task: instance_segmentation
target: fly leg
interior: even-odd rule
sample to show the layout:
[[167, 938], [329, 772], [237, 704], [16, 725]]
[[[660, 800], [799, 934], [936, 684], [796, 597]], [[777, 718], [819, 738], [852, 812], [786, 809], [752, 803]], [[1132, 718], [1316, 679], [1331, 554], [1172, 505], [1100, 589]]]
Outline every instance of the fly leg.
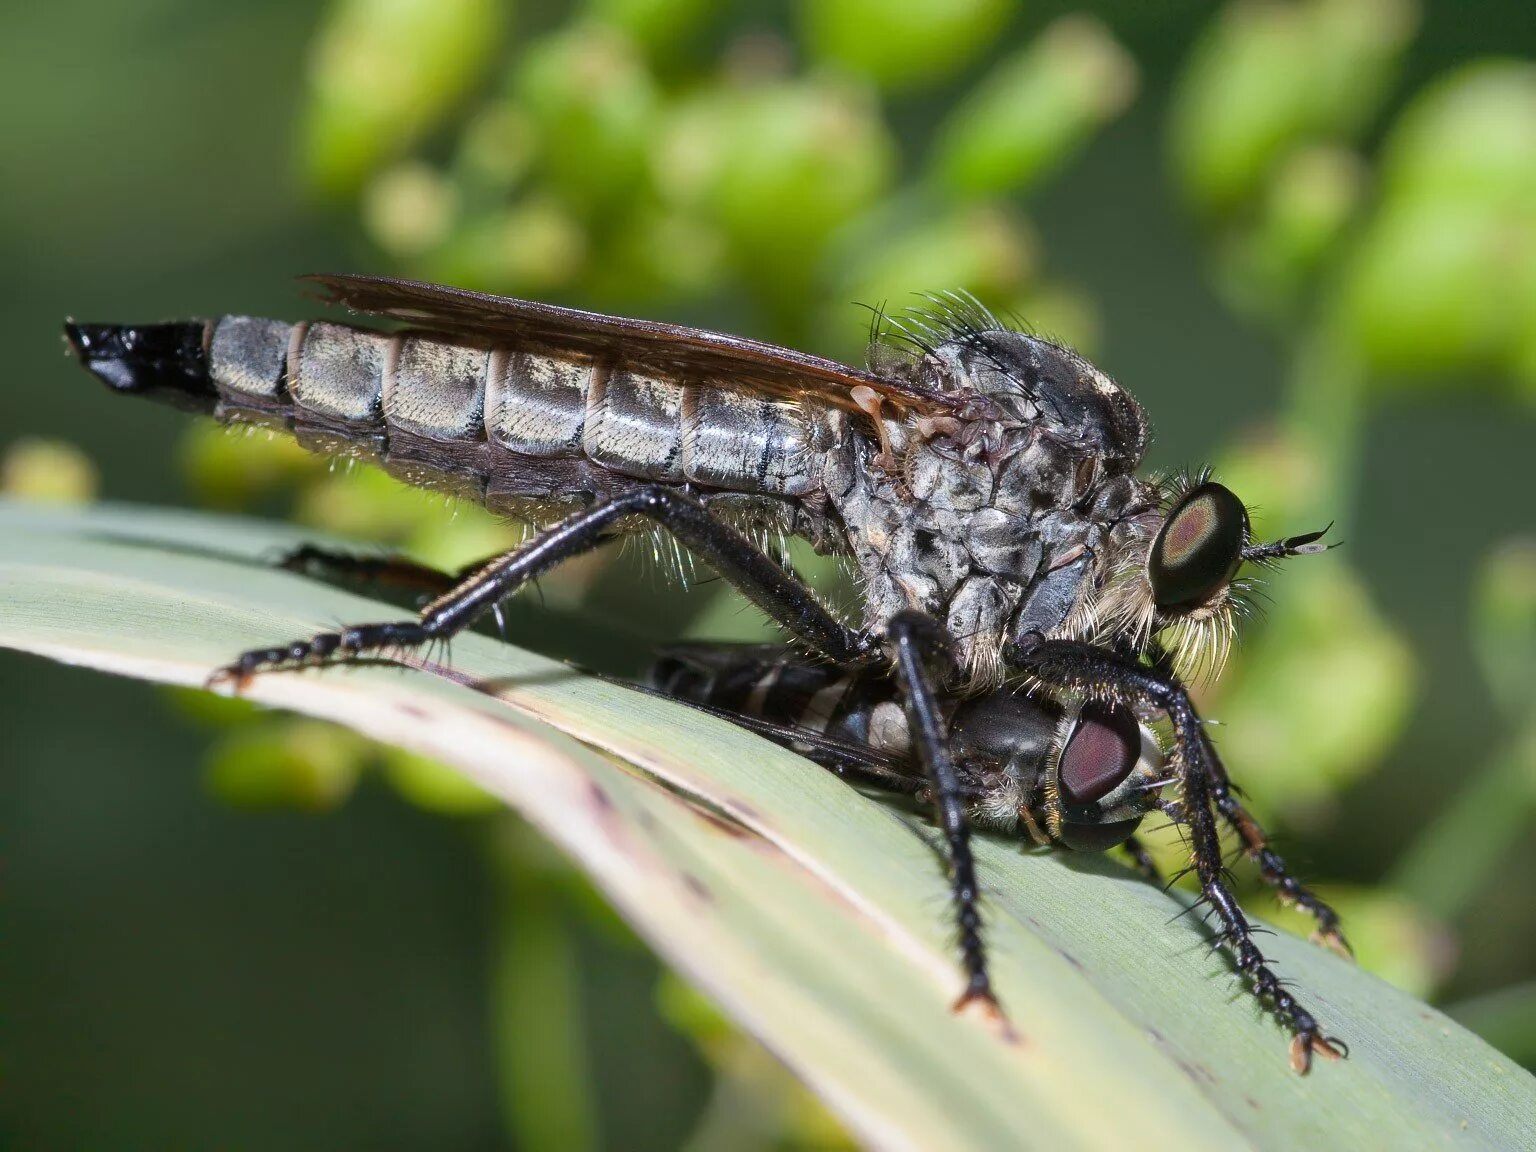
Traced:
[[263, 670], [351, 659], [389, 649], [408, 649], [453, 637], [528, 581], [542, 575], [560, 563], [598, 547], [619, 523], [634, 516], [652, 520], [712, 565], [728, 581], [819, 656], [843, 666], [867, 662], [878, 654], [874, 643], [823, 608], [809, 588], [736, 530], [712, 517], [703, 505], [688, 495], [660, 486], [643, 486], [577, 514], [516, 549], [483, 564], [424, 607], [416, 620], [363, 624], [273, 648], [251, 650], [213, 674], [209, 682], [232, 681], [237, 688]]
[[947, 636], [931, 617], [909, 610], [894, 617], [888, 626], [887, 640], [895, 658], [897, 678], [902, 688], [906, 715], [913, 742], [927, 776], [935, 814], [945, 839], [959, 946], [967, 984], [953, 1008], [958, 1012], [974, 1004], [1001, 1020], [1001, 1014], [987, 970], [974, 857], [971, 848], [965, 792], [949, 746], [948, 728], [936, 696], [931, 664], [946, 657]]
[[277, 564], [280, 568], [300, 574], [340, 579], [401, 589], [431, 596], [442, 596], [472, 571], [473, 567], [451, 574], [395, 554], [369, 555], [304, 544], [286, 553]]
[[1146, 847], [1134, 834], [1122, 844], [1130, 857], [1132, 865], [1143, 878], [1154, 884], [1161, 884], [1162, 877], [1153, 857]]
[[1217, 811], [1238, 836], [1248, 857], [1256, 862], [1263, 880], [1275, 890], [1281, 902], [1295, 905], [1311, 916], [1317, 924], [1311, 938], [1348, 959], [1353, 955], [1341, 930], [1339, 917], [1333, 908], [1310, 891], [1290, 874], [1283, 860], [1270, 846], [1264, 829], [1235, 797], [1223, 770], [1211, 784], [1212, 798]]
[[[1232, 783], [1222, 763], [1212, 756], [1210, 787], [1216, 810], [1238, 836], [1245, 854], [1258, 865], [1262, 879], [1276, 891], [1281, 902], [1294, 905], [1313, 917], [1316, 926], [1311, 939], [1350, 959], [1352, 953], [1341, 929], [1339, 917], [1332, 907], [1320, 899], [1291, 875], [1284, 861], [1270, 846], [1266, 831], [1237, 798], [1238, 789]], [[1171, 661], [1161, 647], [1154, 644], [1151, 651], [1153, 668], [1165, 678], [1172, 679], [1174, 675]]]
[[1097, 698], [1157, 709], [1167, 715], [1175, 734], [1174, 764], [1180, 779], [1183, 801], [1181, 809], [1202, 901], [1214, 911], [1221, 926], [1218, 935], [1253, 994], [1292, 1034], [1291, 1065], [1299, 1074], [1308, 1071], [1314, 1054], [1334, 1059], [1347, 1055], [1347, 1047], [1324, 1034], [1314, 1016], [1302, 1006], [1279, 979], [1253, 940], [1253, 930], [1226, 883], [1216, 810], [1218, 788], [1226, 788], [1226, 774], [1183, 685], [1173, 676], [1142, 666], [1118, 654], [1076, 641], [1048, 640], [1034, 633], [1007, 650], [1008, 663], [1050, 685], [1080, 691]]

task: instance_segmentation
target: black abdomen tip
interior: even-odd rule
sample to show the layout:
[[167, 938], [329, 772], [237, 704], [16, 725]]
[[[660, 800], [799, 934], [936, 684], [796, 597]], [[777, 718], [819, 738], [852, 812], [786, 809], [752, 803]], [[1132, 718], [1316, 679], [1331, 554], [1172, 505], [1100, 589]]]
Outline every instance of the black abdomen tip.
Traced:
[[131, 326], [66, 323], [63, 328], [70, 347], [83, 366], [117, 392], [137, 394], [197, 411], [210, 411], [217, 397], [209, 376], [205, 342], [207, 326], [202, 320]]

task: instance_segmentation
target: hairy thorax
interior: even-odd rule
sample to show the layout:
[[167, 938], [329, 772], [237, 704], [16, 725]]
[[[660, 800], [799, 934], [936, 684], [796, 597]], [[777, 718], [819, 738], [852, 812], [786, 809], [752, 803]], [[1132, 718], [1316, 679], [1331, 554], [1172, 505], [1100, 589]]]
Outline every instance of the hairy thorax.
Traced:
[[1002, 681], [1001, 652], [1006, 643], [1034, 631], [1049, 637], [1081, 637], [1091, 625], [1094, 597], [1121, 561], [1117, 553], [1137, 540], [1136, 524], [1155, 503], [1153, 488], [1133, 476], [1146, 440], [1140, 409], [1116, 384], [1076, 355], [1049, 342], [1014, 332], [973, 332], [932, 349], [910, 365], [926, 384], [970, 391], [978, 398], [966, 418], [937, 424], [889, 410], [875, 413], [880, 425], [872, 437], [861, 422], [847, 421], [825, 459], [823, 486], [865, 586], [865, 626], [877, 634], [892, 617], [906, 609], [920, 609], [946, 624], [964, 685], [977, 691]]

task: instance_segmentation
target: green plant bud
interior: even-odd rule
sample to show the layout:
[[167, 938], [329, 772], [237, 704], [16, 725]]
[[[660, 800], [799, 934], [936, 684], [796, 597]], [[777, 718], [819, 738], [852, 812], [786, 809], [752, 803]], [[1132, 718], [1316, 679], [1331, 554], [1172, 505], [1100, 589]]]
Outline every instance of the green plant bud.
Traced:
[[1184, 71], [1169, 115], [1174, 173], [1186, 197], [1199, 211], [1225, 215], [1255, 197], [1273, 168], [1293, 149], [1307, 140], [1348, 140], [1367, 125], [1385, 97], [1417, 23], [1417, 10], [1410, 0], [1313, 0], [1289, 5], [1249, 0], [1227, 6], [1202, 37]]
[[572, 26], [530, 45], [520, 63], [513, 88], [517, 108], [531, 118], [537, 141], [535, 170], [563, 204], [585, 214], [628, 200], [645, 172], [660, 97], [634, 41], [612, 27], [590, 22]]
[[293, 439], [253, 425], [224, 425], [200, 421], [188, 426], [180, 441], [182, 470], [200, 501], [219, 508], [240, 508], [263, 496], [324, 475], [328, 462], [302, 449]]
[[712, 90], [677, 110], [658, 155], [656, 181], [664, 196], [681, 207], [691, 205], [719, 225], [736, 259], [750, 265], [759, 282], [803, 284], [832, 233], [872, 205], [888, 187], [895, 171], [896, 145], [866, 93], [834, 80], [772, 81]]
[[1261, 628], [1249, 624], [1239, 651], [1219, 683], [1219, 697], [1211, 712], [1221, 717], [1221, 753], [1231, 763], [1243, 765], [1243, 787], [1265, 806], [1304, 820], [1312, 809], [1325, 808], [1337, 791], [1374, 768], [1402, 730], [1413, 697], [1415, 673], [1409, 648], [1375, 609], [1362, 583], [1338, 558], [1290, 560], [1282, 576], [1265, 587], [1274, 597]]
[[430, 166], [419, 162], [406, 162], [387, 169], [369, 183], [362, 204], [363, 223], [371, 239], [387, 252], [402, 258], [417, 256], [441, 244], [452, 229], [458, 204], [457, 190], [450, 181]]
[[10, 498], [60, 504], [86, 504], [95, 497], [99, 481], [95, 465], [85, 453], [73, 445], [61, 440], [26, 438], [17, 441], [0, 455], [0, 495]]
[[1069, 159], [1092, 135], [1130, 105], [1138, 83], [1135, 63], [1100, 22], [1080, 15], [1059, 19], [1026, 48], [1000, 62], [948, 116], [939, 130], [930, 164], [931, 174], [949, 190], [966, 195], [983, 195], [1027, 189]]
[[585, 273], [589, 256], [588, 237], [583, 225], [559, 199], [538, 195], [503, 209], [468, 219], [426, 263], [424, 274], [437, 281], [512, 295], [537, 296], [555, 292], [577, 281]]
[[536, 148], [537, 134], [531, 117], [509, 101], [501, 100], [487, 105], [467, 123], [460, 134], [452, 168], [453, 178], [471, 190], [486, 190], [503, 193], [517, 186], [528, 174]]
[[[915, 293], [965, 289], [993, 303], [1020, 295], [1034, 280], [1040, 258], [1038, 238], [1027, 221], [1002, 204], [978, 202], [954, 208], [937, 218], [915, 221], [887, 216], [856, 227], [838, 241], [838, 252], [831, 262], [847, 270], [835, 298], [883, 308], [894, 317], [907, 308], [923, 309], [924, 301]], [[847, 317], [840, 308], [828, 318], [828, 332], [856, 339], [860, 334], [850, 331]]]
[[501, 801], [475, 784], [461, 773], [430, 759], [397, 749], [387, 749], [383, 755], [383, 771], [392, 786], [401, 797], [420, 809], [446, 816], [474, 816], [497, 811], [505, 807]]
[[1383, 204], [1344, 271], [1338, 318], [1346, 335], [1360, 351], [1376, 375], [1398, 382], [1433, 383], [1453, 373], [1485, 373], [1491, 381], [1516, 363], [1529, 319], [1521, 284], [1525, 261], [1536, 260], [1536, 218], [1523, 222], [1466, 200], [1414, 198]]
[[884, 0], [801, 0], [796, 9], [799, 38], [814, 61], [831, 64], [870, 79], [888, 92], [921, 88], [956, 74], [965, 64], [986, 49], [1014, 9], [1006, 0], [909, 0], [895, 5]]
[[613, 235], [600, 263], [589, 271], [586, 284], [591, 296], [621, 311], [634, 310], [660, 316], [671, 301], [706, 296], [720, 286], [728, 271], [726, 244], [718, 229], [696, 214], [652, 202], [640, 202], [628, 219]]
[[235, 730], [214, 749], [205, 768], [204, 785], [214, 798], [233, 807], [252, 809], [296, 809], [318, 812], [335, 808], [349, 796], [371, 753], [371, 744], [342, 728], [321, 722], [283, 719], [262, 726]]
[[1303, 147], [1288, 155], [1261, 194], [1255, 218], [1220, 249], [1223, 292], [1243, 311], [1273, 321], [1283, 320], [1296, 308], [1319, 266], [1333, 252], [1363, 197], [1368, 173], [1362, 161], [1351, 151], [1330, 144]]
[[1536, 704], [1536, 537], [1512, 540], [1497, 548], [1481, 567], [1474, 593], [1472, 621], [1474, 649], [1490, 691], [1511, 720], [1528, 721]]
[[310, 184], [324, 195], [351, 195], [378, 166], [408, 149], [438, 124], [480, 80], [499, 48], [507, 5], [500, 0], [335, 0], [329, 7], [313, 47], [302, 137], [302, 169]]
[[1384, 196], [1394, 201], [1417, 199], [1478, 203], [1489, 208], [1536, 213], [1536, 63], [1489, 59], [1460, 68], [1420, 93], [1398, 119], [1382, 149], [1382, 180]]
[[674, 46], [698, 28], [711, 13], [713, 7], [704, 0], [587, 0], [585, 10], [598, 22], [617, 28], [638, 43], [653, 51], [663, 50]]

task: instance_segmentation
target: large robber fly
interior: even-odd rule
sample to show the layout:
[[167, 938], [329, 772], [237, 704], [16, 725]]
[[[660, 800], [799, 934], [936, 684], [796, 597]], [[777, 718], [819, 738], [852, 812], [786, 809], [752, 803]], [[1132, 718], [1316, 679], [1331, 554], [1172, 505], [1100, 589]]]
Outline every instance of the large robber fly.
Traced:
[[[956, 1005], [999, 1012], [989, 980], [969, 828], [976, 822], [1074, 850], [1132, 849], [1140, 820], [1156, 807], [1182, 825], [1203, 900], [1250, 991], [1292, 1035], [1292, 1066], [1345, 1053], [1271, 970], [1224, 879], [1220, 826], [1229, 825], [1268, 883], [1315, 918], [1321, 940], [1343, 949], [1336, 913], [1291, 877], [1237, 797], [1182, 679], [1225, 650], [1241, 600], [1240, 566], [1323, 550], [1322, 531], [1259, 544], [1240, 499], [1205, 475], [1167, 481], [1137, 477], [1149, 434], [1138, 402], [1086, 360], [1056, 343], [1007, 327], [969, 296], [942, 293], [902, 317], [877, 316], [866, 370], [752, 340], [394, 279], [329, 274], [312, 278], [335, 304], [406, 325], [392, 332], [326, 321], [292, 323], [244, 316], [138, 326], [67, 324], [74, 355], [115, 391], [149, 396], [226, 420], [280, 427], [317, 452], [378, 461], [397, 478], [476, 499], [495, 512], [544, 526], [528, 543], [449, 579], [413, 620], [367, 623], [242, 654], [215, 676], [238, 687], [258, 673], [397, 651], [453, 637], [530, 580], [628, 530], [650, 526], [708, 563], [788, 633], [788, 648], [687, 647], [670, 650], [652, 672], [653, 689], [725, 715], [862, 784], [909, 794], [932, 807], [946, 845], [965, 986]], [[862, 618], [843, 620], [757, 541], [791, 535], [849, 560], [861, 584]], [[301, 564], [367, 572], [382, 562], [303, 549]]]

